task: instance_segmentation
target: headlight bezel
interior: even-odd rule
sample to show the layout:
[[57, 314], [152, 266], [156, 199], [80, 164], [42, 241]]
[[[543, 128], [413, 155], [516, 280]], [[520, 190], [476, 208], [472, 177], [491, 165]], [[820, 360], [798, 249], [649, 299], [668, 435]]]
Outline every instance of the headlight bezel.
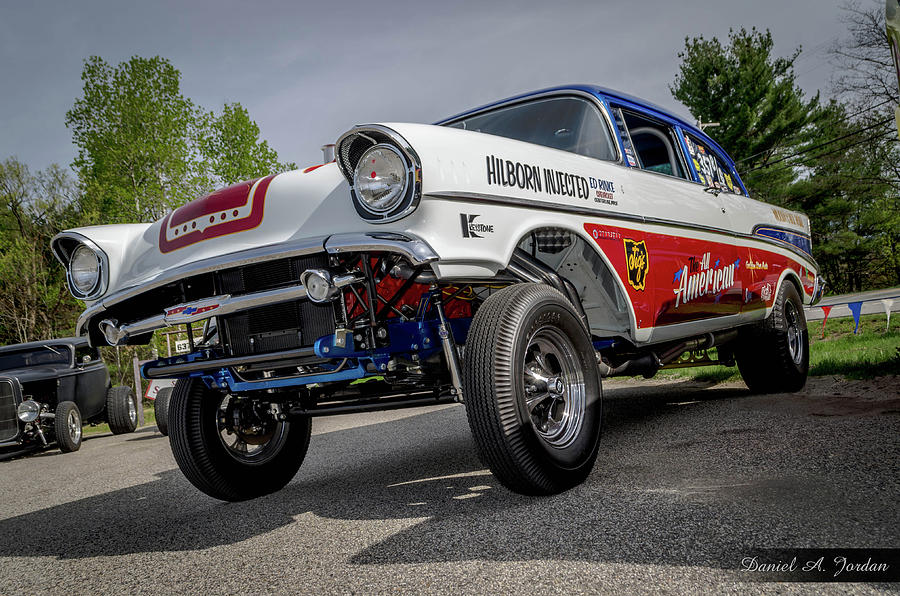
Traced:
[[16, 411], [17, 419], [25, 424], [33, 422], [39, 418], [42, 409], [40, 404], [34, 400], [28, 399], [29, 400], [24, 400], [17, 406]]
[[[421, 196], [422, 181], [421, 160], [406, 140], [395, 131], [383, 125], [363, 125], [352, 129], [340, 137], [336, 143], [336, 160], [343, 175], [350, 185], [350, 192], [353, 205], [358, 214], [367, 221], [375, 224], [394, 222], [411, 214], [418, 206]], [[403, 163], [406, 174], [405, 187], [400, 201], [391, 209], [381, 212], [369, 209], [359, 194], [354, 183], [357, 167], [360, 163], [362, 156], [376, 146], [381, 146], [398, 155]]]
[[[98, 254], [87, 246], [83, 244], [79, 244], [71, 253], [67, 270], [71, 286], [82, 295], [86, 296], [92, 294], [96, 289], [100, 282], [102, 274], [102, 267], [101, 260]], [[81, 284], [78, 279], [82, 274], [76, 271], [76, 267], [78, 266], [81, 259], [86, 259], [91, 268], [89, 273], [90, 277], [87, 284]]]
[[[97, 244], [80, 234], [73, 232], [63, 232], [54, 237], [51, 243], [51, 247], [55, 256], [65, 268], [67, 283], [70, 292], [75, 298], [87, 301], [94, 300], [106, 293], [108, 287], [109, 265], [108, 256]], [[74, 283], [71, 268], [73, 258], [75, 254], [82, 246], [91, 251], [97, 259], [98, 267], [98, 276], [90, 291], [85, 292]]]
[[[352, 191], [356, 196], [360, 207], [370, 215], [381, 218], [394, 212], [402, 204], [411, 182], [411, 167], [399, 149], [389, 143], [379, 143], [370, 147], [363, 152], [355, 167], [352, 185]], [[398, 167], [402, 185], [399, 189], [393, 188], [390, 194], [393, 195], [386, 207], [382, 208], [374, 206], [361, 187], [361, 183], [365, 178], [364, 170], [368, 170], [366, 163], [375, 152], [380, 152], [388, 157], [395, 157], [398, 163], [394, 164]], [[373, 179], [375, 175], [374, 168], [372, 174]], [[378, 200], [386, 200], [382, 198]]]

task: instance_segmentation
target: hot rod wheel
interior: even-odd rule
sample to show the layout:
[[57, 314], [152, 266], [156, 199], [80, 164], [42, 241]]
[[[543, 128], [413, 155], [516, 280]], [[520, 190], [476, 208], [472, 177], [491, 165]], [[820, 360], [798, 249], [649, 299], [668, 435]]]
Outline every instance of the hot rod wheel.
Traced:
[[808, 332], [801, 299], [793, 283], [784, 281], [775, 300], [771, 314], [763, 321], [751, 327], [741, 330], [735, 354], [740, 373], [750, 390], [756, 393], [791, 392], [797, 391], [805, 385], [809, 367], [809, 349]]
[[200, 379], [181, 379], [176, 383], [169, 406], [169, 440], [176, 462], [189, 481], [202, 491], [215, 498], [227, 501], [239, 501], [255, 498], [281, 489], [293, 478], [302, 463], [308, 448], [311, 432], [311, 420], [307, 417], [295, 417], [288, 421], [277, 421], [266, 417], [268, 410], [250, 424], [240, 427], [234, 427], [234, 416], [225, 415], [234, 406], [231, 402], [235, 397], [206, 387]]
[[581, 483], [591, 471], [598, 451], [602, 412], [599, 379], [592, 345], [574, 309], [560, 292], [546, 285], [527, 283], [505, 288], [488, 298], [474, 317], [466, 345], [464, 392], [467, 415], [481, 459], [507, 488], [523, 494], [542, 495], [558, 493]]
[[154, 411], [157, 428], [162, 435], [168, 436], [168, 409], [173, 387], [164, 387], [158, 391], [157, 395], [154, 401]]
[[82, 442], [82, 420], [80, 412], [76, 404], [71, 401], [62, 401], [56, 406], [54, 423], [56, 440], [61, 452], [73, 452], [79, 450]]
[[136, 429], [138, 420], [137, 403], [133, 392], [130, 387], [124, 386], [114, 386], [108, 390], [106, 407], [109, 426], [112, 433], [117, 434], [131, 433]]

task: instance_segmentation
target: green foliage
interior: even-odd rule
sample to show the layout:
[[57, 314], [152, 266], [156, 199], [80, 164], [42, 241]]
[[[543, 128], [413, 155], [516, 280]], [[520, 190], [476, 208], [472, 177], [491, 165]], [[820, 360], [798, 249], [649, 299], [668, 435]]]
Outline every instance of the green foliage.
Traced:
[[296, 169], [296, 165], [292, 163], [279, 164], [277, 153], [269, 147], [267, 141], [259, 139], [259, 128], [255, 122], [250, 119], [248, 111], [237, 103], [223, 105], [222, 113], [217, 117], [212, 111], [202, 115], [201, 120], [200, 136], [198, 142], [199, 150], [209, 171], [209, 175], [223, 185], [230, 185], [251, 178], [258, 178], [274, 172]]
[[99, 223], [148, 221], [160, 217], [166, 210], [193, 198], [201, 188], [193, 175], [195, 158], [190, 142], [195, 121], [193, 103], [180, 93], [180, 73], [168, 61], [158, 57], [148, 59], [135, 57], [113, 68], [98, 56], [87, 59], [82, 73], [83, 95], [66, 114], [66, 124], [73, 133], [73, 141], [79, 150], [73, 165], [84, 187], [82, 205], [87, 221]]
[[836, 88], [843, 101], [821, 104], [818, 95], [808, 100], [796, 84], [793, 66], [801, 51], [797, 50], [787, 57], [774, 57], [772, 33], [745, 30], [731, 31], [727, 43], [701, 37], [686, 40], [681, 66], [670, 91], [699, 119], [721, 123], [710, 131], [737, 162], [738, 170], [754, 198], [805, 212], [810, 217], [815, 255], [829, 283], [829, 290], [839, 294], [900, 284], [900, 146], [889, 130], [890, 118], [885, 118], [886, 103], [892, 100], [894, 91], [867, 82], [887, 80], [890, 58], [884, 36], [883, 15], [851, 4], [845, 7], [851, 39], [838, 43], [832, 51], [840, 57]]
[[[65, 118], [79, 152], [72, 165], [77, 177], [77, 183], [67, 170], [55, 165], [35, 174], [13, 157], [0, 163], [0, 343], [9, 344], [72, 334], [81, 305], [69, 295], [63, 269], [55, 260], [48, 245], [54, 235], [64, 229], [96, 224], [154, 221], [173, 208], [224, 185], [295, 167], [278, 161], [278, 156], [259, 135], [259, 128], [239, 103], [226, 104], [220, 115], [202, 110], [180, 92], [181, 73], [167, 59], [134, 57], [113, 67], [97, 56], [86, 59], [82, 73], [83, 91]], [[118, 384], [133, 384], [132, 357], [150, 358], [152, 347], [137, 347], [104, 353]], [[165, 349], [165, 338], [154, 347]]]
[[78, 214], [72, 202], [76, 192], [73, 182], [62, 168], [53, 165], [44, 171], [32, 174], [26, 165], [12, 157], [0, 163], [0, 279], [0, 338], [4, 343], [16, 343], [71, 334], [79, 306], [69, 293], [65, 281], [65, 273], [49, 251], [49, 241], [57, 233], [77, 221]]
[[728, 43], [724, 45], [715, 37], [708, 40], [701, 36], [685, 40], [685, 49], [679, 53], [682, 63], [670, 91], [699, 119], [706, 122], [718, 122], [719, 126], [709, 131], [739, 164], [739, 170], [745, 183], [757, 196], [770, 197], [773, 189], [781, 188], [794, 180], [795, 176], [791, 170], [767, 171], [753, 170], [771, 159], [793, 152], [797, 146], [811, 139], [809, 125], [820, 117], [819, 97], [806, 100], [801, 89], [796, 85], [793, 65], [799, 54], [799, 49], [786, 59], [773, 56], [774, 42], [771, 33], [743, 29], [729, 31]]
[[114, 67], [95, 55], [86, 60], [82, 74], [83, 94], [66, 114], [66, 123], [79, 150], [74, 166], [84, 191], [81, 204], [86, 223], [148, 222], [159, 218], [167, 211], [223, 185], [292, 168], [294, 164], [278, 162], [278, 156], [259, 135], [259, 128], [239, 103], [226, 104], [220, 116], [204, 110], [182, 95], [180, 88], [181, 73], [167, 59], [134, 57]]

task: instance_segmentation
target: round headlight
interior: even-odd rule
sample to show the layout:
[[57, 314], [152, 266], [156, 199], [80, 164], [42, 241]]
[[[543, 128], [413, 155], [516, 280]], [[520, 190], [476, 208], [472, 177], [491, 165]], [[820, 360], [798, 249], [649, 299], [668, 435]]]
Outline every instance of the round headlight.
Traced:
[[320, 303], [328, 301], [336, 294], [336, 289], [331, 282], [331, 275], [326, 271], [317, 269], [305, 270], [301, 277], [301, 282], [306, 289], [308, 298], [314, 302]]
[[97, 254], [85, 245], [79, 245], [72, 254], [69, 264], [69, 275], [74, 288], [83, 295], [89, 295], [97, 286], [100, 279], [100, 260]]
[[353, 185], [364, 209], [376, 215], [387, 214], [402, 202], [406, 193], [408, 181], [408, 169], [404, 158], [396, 148], [385, 144], [378, 144], [365, 151], [357, 164], [354, 174]]
[[40, 406], [35, 400], [26, 400], [19, 404], [17, 411], [17, 417], [23, 422], [28, 423], [37, 419], [40, 413]]

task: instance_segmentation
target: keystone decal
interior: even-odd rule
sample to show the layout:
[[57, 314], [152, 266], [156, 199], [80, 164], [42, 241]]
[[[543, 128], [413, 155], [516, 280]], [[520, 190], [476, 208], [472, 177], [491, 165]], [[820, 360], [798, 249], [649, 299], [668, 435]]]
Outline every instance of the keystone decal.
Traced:
[[637, 291], [644, 291], [646, 286], [646, 281], [649, 268], [649, 258], [645, 240], [637, 241], [627, 238], [623, 238], [626, 261], [627, 276], [629, 284]]
[[482, 238], [481, 233], [494, 233], [494, 224], [475, 223], [474, 220], [481, 215], [475, 214], [467, 214], [461, 213], [460, 218], [462, 233], [463, 238]]

